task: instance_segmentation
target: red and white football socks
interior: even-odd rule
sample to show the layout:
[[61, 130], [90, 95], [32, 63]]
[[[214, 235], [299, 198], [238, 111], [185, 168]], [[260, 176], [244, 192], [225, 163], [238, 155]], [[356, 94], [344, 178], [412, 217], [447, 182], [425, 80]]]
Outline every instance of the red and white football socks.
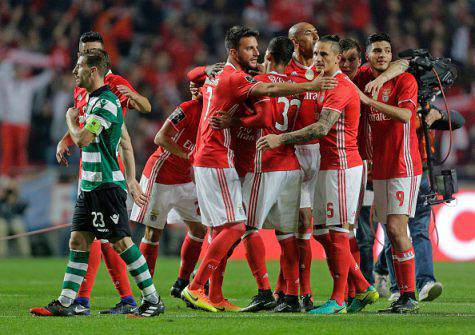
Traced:
[[189, 281], [191, 275], [198, 261], [201, 252], [204, 239], [201, 239], [194, 236], [189, 232], [188, 232], [182, 245], [181, 252], [181, 261], [179, 270], [178, 277], [183, 280]]
[[158, 254], [159, 242], [153, 242], [148, 240], [144, 237], [141, 241], [139, 248], [140, 252], [141, 252], [145, 259], [149, 268], [150, 273], [153, 279], [156, 261]]
[[413, 294], [415, 291], [415, 260], [414, 256], [415, 254], [412, 245], [409, 249], [402, 251], [393, 251], [393, 263], [396, 275], [397, 284], [402, 297], [403, 293], [409, 293]]
[[286, 284], [284, 292], [287, 296], [288, 295], [298, 296], [299, 292], [299, 263], [297, 243], [295, 236], [292, 234], [288, 234], [284, 235], [277, 235], [277, 238], [282, 250], [282, 260], [281, 265], [283, 274], [283, 278], [285, 278], [285, 284]]
[[311, 284], [310, 279], [311, 273], [312, 253], [310, 240], [313, 228], [311, 227], [305, 229], [304, 233], [298, 233], [296, 243], [297, 241], [299, 260], [299, 270], [300, 292], [300, 296], [312, 295]]
[[246, 253], [246, 258], [252, 273], [256, 281], [259, 290], [270, 290], [270, 286], [268, 273], [265, 261], [265, 246], [261, 237], [258, 231], [252, 230], [254, 231], [248, 231], [244, 234], [243, 241]]

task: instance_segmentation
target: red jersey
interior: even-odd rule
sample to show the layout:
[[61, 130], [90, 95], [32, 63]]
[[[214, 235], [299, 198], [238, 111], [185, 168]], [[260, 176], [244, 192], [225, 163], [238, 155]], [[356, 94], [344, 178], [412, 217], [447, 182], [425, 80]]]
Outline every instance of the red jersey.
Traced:
[[[298, 130], [303, 128], [316, 122], [317, 117], [316, 112], [316, 106], [317, 92], [306, 92], [301, 105], [298, 118], [295, 125], [294, 130]], [[308, 81], [314, 80], [318, 74], [318, 72], [315, 65], [310, 66], [306, 66], [300, 63], [293, 56], [291, 60], [286, 68], [285, 73], [289, 76], [296, 77], [295, 81], [299, 82]], [[319, 140], [315, 140], [304, 143], [307, 144], [318, 143]]]
[[[295, 125], [298, 118], [303, 95], [301, 97], [285, 97], [263, 98], [254, 103], [254, 108], [260, 120], [253, 123], [257, 126], [261, 125], [261, 128], [258, 132], [258, 138], [270, 134], [280, 134], [293, 131]], [[272, 150], [256, 150], [254, 162], [251, 172], [261, 172], [282, 171], [297, 170], [301, 167], [295, 154], [293, 145], [284, 145]], [[280, 74], [273, 72], [256, 76], [257, 80], [270, 83], [287, 82], [292, 82], [291, 78], [284, 74]]]
[[[418, 148], [418, 141], [416, 132], [417, 100], [418, 87], [415, 79], [410, 73], [404, 73], [385, 83], [379, 91], [378, 96], [373, 98], [378, 101], [390, 105], [409, 109], [412, 113], [410, 121], [406, 123], [391, 119], [387, 116], [374, 108], [368, 108], [364, 110], [370, 126], [371, 132], [373, 159], [373, 179], [377, 180], [415, 176], [422, 173], [422, 166], [420, 154]], [[361, 90], [367, 82], [374, 79], [371, 68], [367, 66], [358, 75], [358, 82]]]
[[362, 165], [362, 160], [359, 154], [357, 142], [358, 128], [360, 116], [360, 100], [356, 88], [348, 76], [339, 71], [334, 76], [338, 83], [337, 87], [333, 89], [319, 92], [318, 97], [317, 108], [319, 113], [324, 109], [328, 109], [340, 113], [340, 117], [330, 130], [328, 134], [320, 139], [320, 147], [321, 159], [320, 170], [333, 170], [348, 169], [357, 166]]
[[[109, 71], [104, 78], [104, 83], [109, 86], [112, 92], [116, 95], [120, 102], [122, 107], [123, 115], [124, 119], [125, 119], [127, 108], [129, 108], [130, 99], [124, 95], [119, 92], [117, 86], [122, 85], [126, 86], [134, 92], [136, 93], [136, 91], [128, 81], [124, 78], [118, 75], [113, 74], [109, 69]], [[87, 90], [76, 86], [74, 89], [74, 108], [79, 108], [79, 121], [80, 127], [83, 127], [85, 119], [85, 113], [88, 100], [89, 96]]]
[[[191, 172], [191, 165], [189, 161], [174, 155], [162, 147], [158, 147], [156, 151], [150, 156], [144, 168], [143, 173], [145, 177], [154, 179], [156, 183], [171, 185], [176, 184], [184, 184], [192, 181]], [[202, 100], [191, 100], [180, 104], [168, 118], [168, 119], [177, 132], [173, 139], [180, 147], [184, 151], [189, 153], [194, 149], [196, 138], [202, 107]]]
[[[129, 106], [129, 98], [119, 92], [117, 86], [122, 85], [126, 86], [134, 92], [136, 93], [136, 91], [128, 81], [124, 78], [118, 75], [113, 74], [110, 69], [104, 78], [104, 83], [109, 86], [112, 92], [116, 95], [119, 100], [121, 104], [124, 121], [125, 122], [126, 113]], [[74, 108], [79, 109], [79, 125], [81, 128], [84, 126], [86, 110], [87, 105], [89, 97], [87, 90], [76, 86], [74, 89], [73, 98], [74, 96]], [[118, 159], [120, 170], [124, 173], [124, 167], [119, 153]], [[81, 176], [81, 162], [80, 160], [79, 173], [79, 179]]]
[[[358, 146], [360, 155], [363, 160], [372, 160], [371, 130], [367, 117], [369, 113], [368, 112], [369, 108], [366, 104], [361, 104], [361, 114], [358, 132]], [[368, 71], [369, 64], [365, 64], [360, 67], [354, 77], [353, 81], [363, 93], [366, 85], [367, 84], [374, 79], [370, 69], [370, 71]]]
[[221, 73], [214, 79], [207, 78], [202, 89], [203, 97], [203, 107], [198, 132], [195, 152], [194, 153], [193, 166], [216, 168], [227, 168], [234, 167], [234, 155], [231, 131], [230, 129], [215, 130], [210, 127], [209, 118], [222, 111], [228, 112], [237, 116], [242, 113], [242, 109], [240, 105], [245, 102], [252, 88], [259, 82], [248, 74], [235, 68], [232, 64], [227, 63]]

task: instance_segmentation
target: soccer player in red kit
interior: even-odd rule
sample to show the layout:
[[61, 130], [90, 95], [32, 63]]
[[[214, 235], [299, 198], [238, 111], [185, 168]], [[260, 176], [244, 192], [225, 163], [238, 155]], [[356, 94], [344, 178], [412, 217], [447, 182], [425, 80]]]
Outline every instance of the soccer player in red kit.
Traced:
[[325, 314], [346, 313], [345, 292], [348, 275], [353, 276], [358, 296], [363, 304], [372, 303], [378, 299], [377, 291], [365, 280], [351, 254], [349, 246], [349, 225], [354, 223], [362, 174], [362, 161], [358, 152], [357, 141], [357, 136], [360, 113], [360, 103], [357, 90], [349, 78], [341, 72], [339, 68], [340, 52], [338, 36], [331, 35], [324, 37], [316, 43], [314, 52], [316, 66], [321, 72], [320, 76], [332, 77], [338, 80], [338, 88], [318, 93], [317, 104], [318, 121], [313, 124], [296, 131], [280, 135], [268, 135], [258, 140], [258, 148], [273, 148], [287, 144], [320, 138], [321, 165], [317, 181], [316, 197], [314, 207], [315, 224], [320, 225], [324, 224], [330, 231], [331, 242], [325, 250], [329, 258], [329, 264], [334, 283], [332, 296], [325, 304], [309, 311], [313, 314]]
[[[255, 240], [259, 238], [259, 229], [266, 228], [275, 229], [276, 235], [282, 250], [282, 268], [285, 281], [285, 294], [274, 309], [275, 312], [301, 312], [298, 296], [299, 288], [298, 253], [295, 234], [298, 229], [298, 213], [300, 198], [302, 174], [298, 160], [295, 154], [293, 145], [286, 145], [274, 150], [264, 151], [259, 150], [249, 156], [253, 159], [250, 164], [245, 164], [246, 172], [242, 189], [244, 203], [248, 212], [247, 230], [242, 239], [246, 249], [246, 257], [260, 289], [263, 284], [263, 279], [267, 273], [264, 249], [255, 253]], [[273, 98], [266, 97], [258, 99], [251, 107], [253, 114], [239, 118], [235, 118], [228, 122], [224, 121], [225, 117], [212, 117], [211, 123], [222, 121], [216, 126], [231, 125], [238, 129], [257, 129], [257, 137], [269, 134], [280, 134], [285, 132], [292, 131], [298, 117], [303, 95], [296, 96]], [[294, 48], [291, 40], [286, 37], [276, 37], [270, 41], [265, 57], [264, 66], [266, 73], [258, 75], [254, 79], [264, 82], [291, 82], [291, 77], [285, 74], [285, 68], [291, 59]], [[262, 302], [258, 294], [247, 307], [240, 312], [253, 312], [261, 310], [271, 309], [276, 303], [266, 304]], [[241, 150], [236, 152], [239, 163], [243, 160], [247, 161], [247, 156], [241, 156], [246, 153]], [[255, 152], [256, 144], [256, 136], [252, 136], [253, 141], [249, 143]], [[250, 145], [241, 140], [239, 148]]]
[[[320, 78], [308, 83], [263, 83], [256, 80], [245, 71], [257, 68], [257, 59], [259, 55], [257, 39], [258, 33], [244, 26], [234, 26], [226, 32], [225, 44], [228, 54], [227, 62], [222, 72], [213, 80], [207, 79], [203, 88], [203, 108], [197, 137], [197, 141], [192, 163], [194, 171], [197, 193], [203, 224], [212, 228], [215, 232], [215, 237], [210, 245], [194, 279], [182, 292], [182, 296], [185, 300], [199, 308], [214, 312], [218, 312], [204, 292], [204, 285], [226, 255], [228, 251], [241, 237], [245, 231], [244, 223], [247, 219], [242, 202], [241, 186], [239, 178], [234, 167], [234, 153], [233, 148], [237, 143], [232, 137], [229, 129], [215, 130], [210, 126], [209, 118], [221, 112], [239, 115], [242, 111], [240, 105], [250, 97], [273, 96], [287, 96], [313, 90], [320, 90], [335, 87], [334, 80], [324, 80]], [[272, 293], [269, 288], [270, 297]]]
[[180, 298], [181, 292], [189, 283], [190, 276], [194, 269], [199, 257], [206, 232], [206, 228], [201, 223], [196, 195], [195, 185], [192, 180], [192, 174], [189, 156], [194, 148], [202, 107], [201, 95], [198, 90], [192, 90], [192, 100], [180, 104], [168, 118], [155, 137], [155, 142], [159, 147], [149, 158], [143, 170], [140, 183], [143, 191], [149, 199], [148, 205], [142, 206], [134, 204], [130, 217], [131, 221], [146, 225], [145, 234], [140, 245], [140, 249], [146, 260], [153, 277], [158, 250], [159, 241], [167, 222], [167, 218], [171, 211], [175, 211], [178, 221], [183, 222], [188, 226], [189, 230], [182, 247], [180, 268], [178, 278], [171, 290], [171, 295]]
[[[371, 129], [373, 164], [373, 184], [375, 196], [374, 204], [376, 217], [381, 223], [386, 224], [386, 230], [391, 243], [393, 255], [393, 261], [397, 282], [401, 295], [386, 311], [397, 313], [414, 312], [418, 310], [418, 304], [415, 298], [415, 274], [414, 251], [411, 241], [407, 233], [408, 219], [414, 217], [422, 171], [422, 166], [416, 131], [416, 120], [418, 87], [415, 79], [410, 73], [403, 73], [382, 85], [382, 87], [370, 97], [360, 91], [361, 102], [369, 107], [367, 111], [367, 116]], [[377, 77], [388, 68], [392, 58], [392, 50], [389, 36], [385, 34], [374, 34], [369, 36], [367, 41], [366, 56], [370, 66], [358, 74], [358, 81], [361, 89], [368, 82]]]
[[[115, 307], [100, 313], [107, 314], [129, 313], [136, 305], [131, 289], [125, 264], [118, 254], [113, 250], [107, 241], [95, 240], [91, 247], [88, 269], [84, 280], [81, 286], [76, 303], [86, 308], [88, 314], [90, 296], [101, 258], [101, 252], [112, 280], [122, 300]], [[109, 70], [104, 79], [105, 83], [120, 100], [124, 118], [127, 108], [133, 108], [146, 114], [152, 110], [148, 99], [138, 94], [126, 79], [113, 73]], [[135, 178], [135, 163], [129, 135], [124, 123], [122, 134], [121, 147], [123, 161], [119, 159], [119, 164], [124, 163], [128, 190], [133, 197], [135, 202], [141, 205], [146, 204], [146, 196], [140, 191], [140, 186]], [[80, 37], [79, 52], [95, 48], [104, 49], [104, 43], [101, 35], [96, 32], [87, 32]], [[74, 108], [79, 109], [80, 126], [82, 126], [85, 118], [85, 110], [88, 100], [88, 93], [84, 88], [74, 87]], [[74, 145], [68, 131], [58, 144], [56, 156], [59, 163], [67, 166], [68, 162], [66, 157], [69, 153], [69, 147]]]
[[[320, 156], [318, 140], [295, 144], [295, 152], [299, 160], [301, 169], [304, 173], [301, 189], [299, 220], [299, 230], [296, 235], [299, 253], [299, 281], [302, 306], [305, 310], [309, 310], [313, 308], [313, 302], [310, 278], [312, 256], [310, 240], [312, 233], [311, 219], [318, 171], [320, 164]], [[319, 38], [317, 30], [312, 24], [305, 22], [301, 22], [296, 24], [289, 29], [288, 36], [294, 44], [294, 53], [290, 62], [287, 66], [285, 72], [288, 75], [301, 78], [310, 81], [314, 79], [318, 73], [314, 63], [313, 54], [314, 47]], [[304, 97], [294, 129], [297, 130], [314, 123], [316, 120], [315, 112], [316, 92], [308, 92]], [[280, 296], [284, 283], [281, 270], [279, 275], [279, 279], [275, 289], [276, 295]]]

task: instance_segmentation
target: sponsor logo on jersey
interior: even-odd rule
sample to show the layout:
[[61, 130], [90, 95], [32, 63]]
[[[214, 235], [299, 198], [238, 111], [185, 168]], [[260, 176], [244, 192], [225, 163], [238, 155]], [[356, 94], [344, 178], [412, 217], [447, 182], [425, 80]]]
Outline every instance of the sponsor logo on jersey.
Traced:
[[253, 83], [257, 83], [257, 81], [251, 76], [245, 76], [245, 78], [248, 82]]
[[176, 125], [182, 121], [185, 117], [185, 113], [183, 111], [179, 106], [178, 108], [176, 108], [174, 112], [169, 116], [169, 120], [175, 125]]
[[387, 89], [382, 92], [382, 97], [381, 97], [383, 102], [387, 103], [389, 99], [390, 93], [391, 95], [391, 90], [389, 89]]
[[119, 220], [119, 214], [114, 214], [111, 216], [110, 217], [114, 224], [118, 224]]

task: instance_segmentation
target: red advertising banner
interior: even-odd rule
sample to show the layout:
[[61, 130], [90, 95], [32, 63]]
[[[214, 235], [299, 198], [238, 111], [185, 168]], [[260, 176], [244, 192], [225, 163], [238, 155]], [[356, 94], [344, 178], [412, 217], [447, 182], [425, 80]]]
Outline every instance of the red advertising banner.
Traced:
[[[475, 190], [461, 190], [455, 197], [457, 199], [451, 204], [434, 207], [435, 224], [433, 219], [431, 220], [430, 231], [431, 240], [433, 245], [433, 252], [435, 261], [475, 261]], [[260, 233], [264, 241], [266, 248], [266, 259], [279, 259], [280, 255], [280, 247], [275, 237], [273, 230], [261, 230]], [[312, 249], [313, 259], [324, 259], [324, 252], [320, 244], [312, 238]], [[378, 226], [374, 255], [377, 256], [381, 250], [384, 237], [381, 227]], [[245, 259], [245, 253], [244, 246], [241, 243], [234, 251], [232, 258], [237, 259]]]

